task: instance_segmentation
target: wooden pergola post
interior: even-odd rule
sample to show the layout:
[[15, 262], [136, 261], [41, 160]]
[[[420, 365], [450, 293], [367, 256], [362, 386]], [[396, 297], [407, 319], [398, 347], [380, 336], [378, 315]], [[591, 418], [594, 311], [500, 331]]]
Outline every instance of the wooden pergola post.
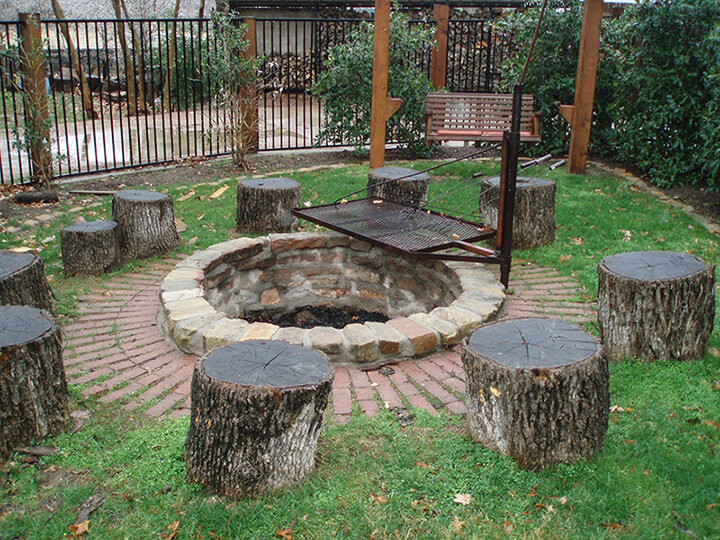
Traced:
[[375, 0], [374, 27], [374, 46], [372, 86], [370, 148], [369, 165], [371, 169], [384, 166], [384, 158], [386, 127], [387, 113], [386, 115], [389, 53], [390, 0]]
[[436, 23], [435, 39], [436, 45], [433, 49], [431, 55], [430, 77], [432, 86], [436, 90], [445, 86], [446, 82], [447, 58], [448, 31], [449, 19], [449, 5], [446, 3], [436, 3], [434, 6], [434, 19]]
[[585, 0], [577, 70], [574, 106], [561, 105], [561, 114], [571, 123], [571, 135], [568, 162], [568, 169], [570, 173], [581, 174], [585, 172], [592, 119], [594, 94], [599, 53], [599, 44], [600, 32], [603, 9], [603, 0]]

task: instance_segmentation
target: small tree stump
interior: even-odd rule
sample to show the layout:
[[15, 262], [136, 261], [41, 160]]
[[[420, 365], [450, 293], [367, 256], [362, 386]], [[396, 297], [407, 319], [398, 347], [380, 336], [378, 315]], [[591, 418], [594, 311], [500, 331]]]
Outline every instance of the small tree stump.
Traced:
[[27, 252], [0, 251], [0, 305], [23, 305], [52, 311], [53, 295], [46, 278], [42, 260], [35, 254]]
[[24, 306], [1, 306], [0, 311], [0, 455], [7, 456], [13, 449], [63, 431], [69, 417], [67, 384], [62, 362], [62, 345], [60, 331], [51, 314], [46, 311]]
[[190, 425], [185, 446], [185, 458], [189, 481], [200, 483], [210, 492], [232, 497], [250, 495], [277, 489], [297, 482], [312, 470], [323, 416], [335, 374], [322, 353], [280, 341], [248, 340], [217, 349], [198, 362], [194, 372], [191, 389], [192, 408]]
[[634, 358], [687, 360], [699, 358], [705, 354], [708, 340], [713, 328], [715, 309], [715, 266], [707, 264], [695, 255], [683, 253], [649, 251], [624, 253], [604, 258], [598, 265], [598, 317], [600, 333], [608, 359]]
[[426, 202], [430, 177], [426, 174], [409, 168], [391, 166], [376, 168], [370, 171], [368, 178], [368, 197], [376, 197], [415, 207], [420, 207]]
[[[552, 244], [555, 239], [555, 197], [556, 187], [553, 181], [535, 177], [517, 177], [513, 222], [513, 249], [527, 249]], [[484, 224], [490, 228], [497, 229], [500, 177], [492, 177], [483, 181], [480, 199], [480, 210]]]
[[116, 193], [113, 198], [112, 207], [113, 220], [117, 222], [117, 233], [121, 260], [139, 259], [158, 254], [163, 254], [180, 244], [180, 240], [176, 228], [174, 218], [173, 201], [168, 195], [148, 190], [124, 190]]
[[237, 188], [237, 205], [236, 222], [238, 231], [255, 233], [270, 232], [285, 232], [291, 230], [298, 220], [291, 214], [291, 210], [299, 205], [301, 187], [299, 183], [289, 178], [240, 179]]
[[524, 469], [538, 469], [555, 463], [575, 461], [592, 455], [601, 448], [607, 430], [609, 401], [608, 365], [599, 343], [577, 326], [558, 319], [529, 318], [502, 321], [484, 326], [474, 332], [463, 346], [462, 357], [467, 376], [467, 403], [469, 427], [474, 440], [493, 450], [512, 457]]
[[108, 220], [100, 220], [91, 222], [75, 224], [61, 229], [61, 246], [64, 272], [67, 277], [78, 275], [85, 275], [100, 276], [118, 260], [117, 222]]

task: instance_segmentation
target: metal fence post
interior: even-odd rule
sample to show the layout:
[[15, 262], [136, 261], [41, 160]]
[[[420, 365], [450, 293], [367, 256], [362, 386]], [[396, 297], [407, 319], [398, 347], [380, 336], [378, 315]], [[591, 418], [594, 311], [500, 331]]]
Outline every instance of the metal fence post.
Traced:
[[48, 105], [46, 86], [45, 60], [42, 44], [42, 38], [39, 14], [20, 13], [20, 56], [23, 75], [24, 117], [24, 141], [28, 147], [32, 168], [31, 178], [48, 184], [53, 178], [53, 164], [50, 143]]

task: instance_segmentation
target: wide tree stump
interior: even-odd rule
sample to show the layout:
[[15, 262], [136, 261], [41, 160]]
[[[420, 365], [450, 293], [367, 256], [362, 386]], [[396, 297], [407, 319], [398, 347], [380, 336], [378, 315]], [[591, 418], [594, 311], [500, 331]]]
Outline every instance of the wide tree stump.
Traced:
[[121, 259], [125, 261], [143, 258], [158, 254], [164, 254], [178, 245], [180, 241], [175, 225], [173, 205], [173, 201], [168, 195], [148, 190], [124, 190], [116, 193], [113, 198], [112, 207], [113, 220], [117, 223], [117, 234]]
[[62, 360], [62, 342], [59, 328], [49, 312], [25, 306], [1, 306], [0, 311], [0, 456], [7, 456], [13, 449], [61, 432], [64, 428], [69, 417], [67, 385]]
[[[513, 249], [527, 249], [552, 244], [555, 239], [555, 197], [556, 187], [554, 182], [543, 178], [533, 177], [517, 177], [513, 222]], [[484, 225], [497, 230], [500, 189], [500, 177], [492, 177], [483, 181], [480, 199], [480, 210]]]
[[312, 470], [323, 416], [335, 374], [322, 353], [280, 341], [250, 340], [221, 347], [197, 362], [191, 386], [191, 420], [185, 447], [185, 460], [189, 480], [201, 484], [210, 492], [232, 497], [246, 496], [277, 489], [297, 482]]
[[489, 324], [475, 331], [465, 343], [461, 353], [467, 376], [467, 415], [471, 434], [474, 440], [493, 450], [512, 457], [522, 468], [535, 469], [562, 462], [572, 462], [592, 455], [602, 447], [608, 424], [609, 395], [608, 380], [608, 365], [599, 343], [577, 326], [558, 319], [511, 319]]
[[376, 197], [415, 207], [420, 207], [426, 202], [430, 177], [425, 173], [419, 172], [409, 168], [391, 166], [372, 169], [368, 177], [368, 197]]
[[96, 221], [71, 225], [61, 230], [61, 247], [64, 271], [67, 277], [82, 275], [101, 276], [109, 268], [117, 262], [118, 256], [117, 222], [108, 220]]
[[291, 230], [298, 220], [291, 214], [291, 210], [299, 205], [300, 199], [301, 185], [293, 179], [287, 178], [240, 179], [237, 188], [237, 203], [236, 222], [238, 231], [255, 233], [272, 232], [285, 232]]
[[608, 359], [639, 358], [648, 360], [663, 359], [689, 360], [701, 357], [705, 354], [708, 340], [713, 328], [715, 309], [715, 266], [707, 264], [695, 255], [683, 253], [649, 251], [624, 253], [604, 258], [598, 265], [598, 317], [600, 333]]
[[43, 262], [36, 254], [26, 252], [0, 251], [0, 305], [22, 305], [52, 311], [53, 295], [46, 278]]

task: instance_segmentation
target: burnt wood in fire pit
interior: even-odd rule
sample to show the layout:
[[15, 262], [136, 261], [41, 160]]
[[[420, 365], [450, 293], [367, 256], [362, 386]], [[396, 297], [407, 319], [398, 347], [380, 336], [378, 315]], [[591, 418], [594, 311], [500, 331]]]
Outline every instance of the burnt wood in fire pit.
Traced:
[[301, 187], [299, 183], [289, 178], [263, 178], [239, 180], [237, 188], [237, 204], [236, 223], [238, 231], [255, 233], [270, 232], [285, 232], [291, 230], [297, 221], [290, 211], [299, 205]]
[[300, 481], [313, 467], [318, 438], [334, 375], [332, 369], [322, 353], [280, 341], [250, 340], [232, 344], [216, 350], [199, 361], [194, 372], [191, 388], [192, 409], [190, 427], [186, 438], [185, 459], [189, 480], [200, 484], [210, 492], [231, 497], [246, 496], [277, 489]]
[[27, 252], [0, 251], [0, 304], [7, 305], [24, 305], [48, 310], [52, 309], [53, 296], [46, 277], [42, 260], [35, 254]]
[[368, 178], [368, 197], [376, 197], [415, 207], [420, 207], [426, 202], [430, 177], [425, 173], [408, 168], [391, 166], [376, 168], [370, 171]]
[[6, 456], [14, 449], [31, 442], [62, 431], [69, 417], [67, 384], [62, 361], [62, 346], [60, 330], [50, 312], [24, 306], [1, 306], [0, 311], [0, 456]]
[[117, 222], [117, 232], [121, 257], [123, 261], [143, 258], [158, 254], [163, 254], [180, 244], [180, 240], [176, 228], [174, 218], [173, 201], [168, 195], [148, 190], [124, 190], [116, 193], [113, 198], [112, 205], [113, 220]]
[[599, 343], [577, 326], [558, 319], [527, 318], [501, 321], [484, 326], [473, 333], [462, 349], [462, 357], [467, 376], [467, 403], [469, 428], [473, 439], [491, 449], [510, 456], [523, 468], [534, 469], [561, 462], [570, 462], [590, 456], [602, 447], [608, 423], [609, 392], [608, 383], [608, 365]]
[[607, 356], [611, 359], [634, 358], [687, 360], [701, 357], [706, 353], [707, 341], [712, 331], [715, 311], [715, 266], [707, 264], [695, 255], [684, 253], [650, 251], [617, 254], [605, 258], [598, 264], [598, 316], [600, 332]]

